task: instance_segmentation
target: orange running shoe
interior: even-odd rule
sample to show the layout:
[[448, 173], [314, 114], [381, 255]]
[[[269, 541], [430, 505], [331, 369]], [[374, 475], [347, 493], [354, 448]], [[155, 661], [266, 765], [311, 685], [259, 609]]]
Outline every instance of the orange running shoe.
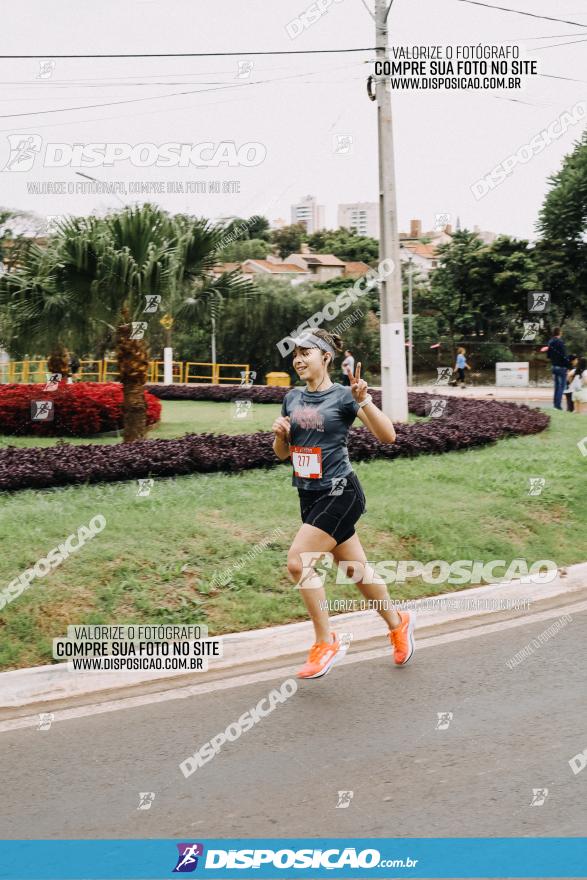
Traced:
[[331, 632], [331, 642], [316, 642], [311, 648], [306, 662], [297, 673], [297, 677], [307, 679], [317, 678], [326, 675], [330, 670], [333, 665], [345, 655], [348, 648], [348, 643], [342, 644], [336, 633]]
[[394, 661], [396, 666], [405, 666], [412, 659], [415, 649], [414, 629], [415, 623], [415, 616], [413, 612], [399, 612], [401, 623], [399, 626], [389, 632], [390, 641], [394, 652]]

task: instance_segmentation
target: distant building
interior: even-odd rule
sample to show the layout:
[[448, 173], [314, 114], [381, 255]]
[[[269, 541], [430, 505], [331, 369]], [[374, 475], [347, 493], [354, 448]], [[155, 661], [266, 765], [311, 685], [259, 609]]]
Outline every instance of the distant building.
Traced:
[[285, 261], [304, 269], [310, 273], [311, 280], [315, 280], [321, 282], [329, 280], [343, 275], [345, 271], [345, 262], [331, 254], [316, 254], [311, 252], [307, 245], [302, 245], [302, 253], [290, 254]]
[[299, 201], [301, 202], [291, 206], [291, 223], [294, 224], [300, 223], [304, 225], [308, 234], [311, 234], [317, 231], [325, 228], [325, 211], [324, 206], [318, 205], [314, 196], [309, 195]]
[[375, 202], [356, 202], [354, 203], [338, 204], [337, 220], [338, 226], [348, 228], [353, 230], [359, 235], [368, 236], [379, 240], [379, 205]]
[[486, 244], [492, 244], [498, 236], [496, 234], [490, 231], [486, 231], [480, 230], [479, 226], [475, 225], [473, 228], [473, 232]]
[[423, 275], [428, 276], [430, 272], [436, 268], [438, 264], [438, 258], [436, 252], [436, 246], [433, 244], [425, 244], [415, 241], [400, 241], [400, 261], [404, 264], [408, 263], [411, 257], [413, 268]]
[[345, 262], [344, 267], [345, 265], [343, 276], [352, 279], [356, 279], [364, 276], [368, 272], [370, 267], [362, 261], [351, 261]]
[[305, 280], [311, 280], [311, 273], [306, 267], [298, 265], [287, 260], [280, 263], [273, 258], [271, 259], [249, 259], [242, 262], [241, 267], [242, 274], [249, 278], [255, 275], [281, 277], [288, 279]]

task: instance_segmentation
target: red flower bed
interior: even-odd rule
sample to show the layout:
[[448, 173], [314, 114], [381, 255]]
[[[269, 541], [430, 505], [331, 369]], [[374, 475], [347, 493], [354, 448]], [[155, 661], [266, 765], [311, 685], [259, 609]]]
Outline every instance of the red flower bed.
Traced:
[[[72, 384], [61, 384], [56, 391], [47, 391], [44, 384], [18, 384], [0, 385], [0, 434], [40, 436], [67, 436], [86, 437], [105, 432], [120, 430], [123, 426], [123, 389], [120, 383], [105, 383], [81, 382]], [[145, 391], [147, 407], [147, 424], [152, 425], [160, 420], [161, 404], [159, 400]], [[33, 409], [36, 415], [43, 414], [43, 402], [53, 403], [47, 418], [33, 419]]]

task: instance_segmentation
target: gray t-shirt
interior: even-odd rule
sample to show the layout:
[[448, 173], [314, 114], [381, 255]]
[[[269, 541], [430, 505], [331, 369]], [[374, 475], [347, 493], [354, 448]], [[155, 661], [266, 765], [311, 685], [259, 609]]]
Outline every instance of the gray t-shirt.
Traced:
[[[289, 416], [291, 425], [290, 448], [297, 447], [292, 452], [292, 462], [295, 466], [291, 484], [304, 490], [321, 490], [333, 488], [335, 479], [348, 476], [352, 471], [347, 446], [347, 435], [359, 409], [349, 388], [334, 382], [327, 390], [315, 392], [310, 392], [303, 388], [293, 388], [284, 398], [281, 412], [282, 416]], [[308, 476], [295, 476], [296, 467], [299, 472]], [[321, 477], [308, 475], [316, 474], [321, 470]]]

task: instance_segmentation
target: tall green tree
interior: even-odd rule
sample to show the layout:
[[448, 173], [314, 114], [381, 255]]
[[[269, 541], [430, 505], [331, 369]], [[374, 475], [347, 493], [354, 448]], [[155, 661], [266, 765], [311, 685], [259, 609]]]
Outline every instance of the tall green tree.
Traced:
[[379, 244], [377, 240], [371, 237], [358, 235], [354, 231], [343, 227], [333, 230], [319, 230], [308, 237], [308, 245], [317, 253], [330, 253], [344, 261], [362, 261], [371, 264], [377, 261], [379, 253]]
[[293, 253], [299, 253], [301, 249], [301, 244], [307, 241], [308, 237], [304, 224], [298, 223], [275, 229], [271, 232], [271, 241], [277, 248], [279, 255], [282, 259]]
[[587, 130], [580, 140], [576, 142], [573, 151], [565, 157], [561, 169], [548, 179], [550, 186], [540, 212], [537, 227], [541, 237], [535, 248], [535, 262], [542, 289], [549, 291], [552, 297], [551, 321], [561, 323], [575, 312], [587, 319]]
[[463, 336], [488, 336], [511, 333], [527, 316], [527, 295], [529, 290], [536, 289], [536, 278], [532, 256], [528, 243], [502, 235], [488, 246], [474, 233], [465, 230], [455, 233], [450, 243], [438, 247], [439, 266], [431, 275], [429, 288], [417, 291], [416, 304], [419, 311], [439, 318], [439, 333], [449, 335], [454, 343]]

